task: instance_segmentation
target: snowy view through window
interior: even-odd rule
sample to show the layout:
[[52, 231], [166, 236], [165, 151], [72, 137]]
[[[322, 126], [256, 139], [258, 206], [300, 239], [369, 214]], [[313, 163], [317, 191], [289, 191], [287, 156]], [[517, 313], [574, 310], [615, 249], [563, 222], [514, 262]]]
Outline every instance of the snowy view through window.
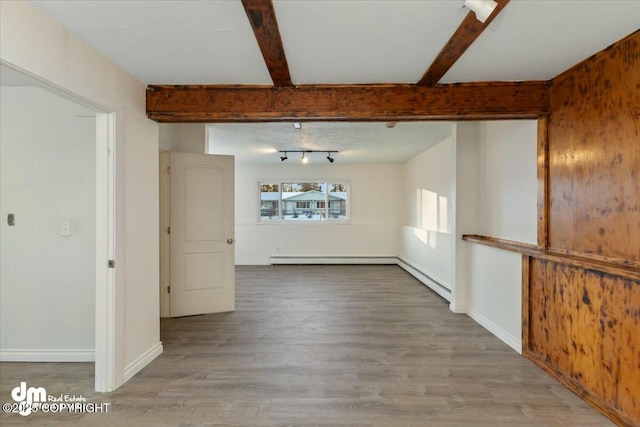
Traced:
[[325, 182], [282, 182], [266, 183], [262, 182], [260, 186], [260, 221], [344, 221], [348, 219], [348, 195], [349, 189], [347, 183]]

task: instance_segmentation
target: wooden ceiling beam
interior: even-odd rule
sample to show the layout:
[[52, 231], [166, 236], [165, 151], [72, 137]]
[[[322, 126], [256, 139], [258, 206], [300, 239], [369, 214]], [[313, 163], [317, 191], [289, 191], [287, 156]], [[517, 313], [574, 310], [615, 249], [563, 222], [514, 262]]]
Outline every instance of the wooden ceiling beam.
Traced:
[[496, 8], [486, 21], [483, 23], [477, 19], [474, 12], [469, 11], [467, 15], [424, 74], [416, 84], [419, 86], [435, 86], [464, 53], [488, 26], [509, 2], [509, 0], [495, 0], [498, 4]]
[[278, 25], [273, 4], [271, 0], [242, 0], [243, 5], [273, 82], [275, 86], [283, 87], [286, 86], [292, 86], [292, 82]]
[[491, 82], [438, 85], [434, 87], [420, 87], [413, 85], [305, 85], [293, 87], [251, 86], [181, 86], [155, 85], [147, 87], [147, 116], [158, 122], [235, 122], [348, 120], [357, 121], [457, 120], [508, 119], [532, 119], [549, 113], [549, 87], [546, 81], [525, 82]]

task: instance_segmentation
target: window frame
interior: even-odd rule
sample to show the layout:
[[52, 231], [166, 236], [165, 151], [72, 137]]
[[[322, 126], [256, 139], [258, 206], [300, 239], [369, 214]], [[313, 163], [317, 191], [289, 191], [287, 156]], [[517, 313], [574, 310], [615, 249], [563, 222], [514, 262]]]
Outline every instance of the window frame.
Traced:
[[[344, 179], [262, 179], [257, 182], [258, 194], [258, 207], [257, 211], [258, 219], [257, 224], [275, 224], [280, 225], [285, 224], [308, 225], [331, 224], [337, 225], [351, 223], [351, 194], [352, 184], [350, 180]], [[324, 208], [304, 208], [307, 209], [322, 209], [324, 212], [324, 219], [299, 220], [283, 219], [284, 203], [282, 199], [283, 187], [283, 183], [292, 184], [319, 183], [325, 185], [324, 198]], [[329, 185], [346, 185], [345, 215], [345, 219], [333, 218], [330, 213]], [[275, 219], [263, 219], [261, 208], [263, 204], [261, 189], [263, 185], [278, 185], [278, 195], [276, 217]], [[310, 207], [312, 202], [307, 202]]]

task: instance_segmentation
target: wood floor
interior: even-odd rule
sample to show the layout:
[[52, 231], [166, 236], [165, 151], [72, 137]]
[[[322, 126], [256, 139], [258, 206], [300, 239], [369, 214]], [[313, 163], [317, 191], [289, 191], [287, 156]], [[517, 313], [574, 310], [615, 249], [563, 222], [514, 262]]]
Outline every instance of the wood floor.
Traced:
[[0, 423], [4, 426], [32, 423], [41, 425], [138, 426], [446, 426], [611, 426], [604, 417], [465, 315], [452, 314], [444, 301], [396, 266], [269, 266], [237, 268], [237, 310], [233, 313], [162, 320], [161, 330], [164, 353], [118, 391], [108, 394], [93, 393], [93, 364], [0, 364], [1, 401], [10, 401], [10, 390], [21, 381], [45, 387], [49, 394], [82, 394], [92, 402], [111, 402], [109, 413], [88, 415], [34, 414], [27, 417], [3, 414]]

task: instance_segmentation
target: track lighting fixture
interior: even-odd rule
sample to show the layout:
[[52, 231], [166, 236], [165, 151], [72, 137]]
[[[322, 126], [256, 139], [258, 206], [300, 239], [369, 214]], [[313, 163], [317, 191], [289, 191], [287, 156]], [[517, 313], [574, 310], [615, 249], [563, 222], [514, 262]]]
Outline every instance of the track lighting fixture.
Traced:
[[488, 19], [498, 5], [496, 1], [492, 0], [464, 0], [464, 7], [474, 12], [478, 20], [483, 23]]
[[327, 153], [327, 160], [331, 163], [335, 162], [335, 158], [331, 157], [333, 153], [339, 153], [335, 150], [324, 151], [308, 150], [288, 150], [286, 151], [282, 150], [278, 152], [284, 154], [280, 157], [280, 161], [283, 162], [288, 159], [287, 155], [289, 152], [294, 153], [302, 153], [301, 158], [301, 162], [305, 164], [308, 163], [309, 157], [305, 154], [310, 153], [319, 152], [323, 152]]

